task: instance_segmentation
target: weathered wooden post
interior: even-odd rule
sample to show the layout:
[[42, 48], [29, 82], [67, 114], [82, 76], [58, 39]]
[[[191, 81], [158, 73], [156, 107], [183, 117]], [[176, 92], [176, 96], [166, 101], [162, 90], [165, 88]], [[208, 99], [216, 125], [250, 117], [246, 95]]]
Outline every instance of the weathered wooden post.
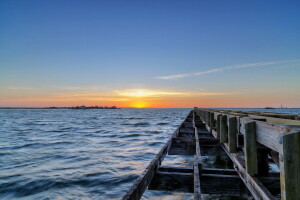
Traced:
[[244, 147], [246, 170], [249, 174], [256, 174], [258, 173], [257, 154], [256, 135], [256, 126], [255, 122], [249, 122], [245, 124], [245, 130], [244, 143]]
[[220, 143], [226, 143], [228, 138], [228, 134], [227, 121], [227, 115], [222, 115], [220, 122]]
[[230, 117], [228, 120], [228, 138], [229, 152], [232, 153], [236, 153], [237, 151], [237, 132], [238, 134], [237, 125], [237, 118], [235, 117]]
[[220, 139], [220, 128], [221, 116], [223, 115], [219, 114], [217, 116], [217, 120], [216, 124], [217, 122], [216, 126], [217, 134], [217, 138]]
[[214, 112], [211, 112], [210, 117], [210, 125], [209, 123], [210, 129], [211, 134], [212, 132], [212, 131], [214, 128]]
[[210, 121], [211, 117], [209, 116], [211, 116], [211, 112], [208, 112], [208, 123], [207, 124], [210, 128]]
[[285, 134], [279, 139], [279, 143], [281, 143], [281, 153], [279, 154], [280, 166], [280, 173], [281, 195], [281, 199], [284, 200], [293, 200], [300, 199], [300, 131], [296, 132], [294, 132]]

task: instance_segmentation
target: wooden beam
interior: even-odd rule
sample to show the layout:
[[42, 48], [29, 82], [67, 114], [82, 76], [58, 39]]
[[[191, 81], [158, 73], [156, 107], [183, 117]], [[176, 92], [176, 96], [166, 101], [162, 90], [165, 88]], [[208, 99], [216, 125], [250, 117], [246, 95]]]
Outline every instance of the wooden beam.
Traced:
[[237, 151], [237, 132], [238, 134], [237, 125], [237, 118], [235, 117], [230, 117], [228, 120], [228, 141], [229, 149], [230, 153], [236, 153]]
[[216, 126], [217, 138], [220, 138], [220, 131], [221, 117], [223, 115], [219, 114], [217, 116], [217, 120], [216, 124], [217, 122]]
[[201, 188], [200, 181], [201, 165], [201, 161], [199, 156], [195, 156], [193, 168], [194, 168], [194, 200], [201, 200]]
[[209, 125], [210, 129], [210, 133], [212, 133], [212, 129], [213, 130], [215, 126], [214, 113], [215, 112], [211, 112], [210, 117], [210, 124]]
[[194, 200], [201, 200], [201, 193], [200, 182], [201, 166], [202, 168], [201, 161], [201, 156], [200, 145], [198, 133], [197, 127], [195, 125], [195, 112], [192, 113], [194, 113], [193, 115], [194, 131], [196, 142], [196, 156], [195, 154], [193, 169], [194, 167]]
[[283, 135], [280, 139], [280, 143], [282, 143], [282, 152], [279, 156], [280, 164], [280, 172], [281, 194], [281, 199], [284, 200], [289, 200], [300, 199], [300, 131], [296, 131], [298, 132], [291, 132]]
[[246, 171], [250, 174], [258, 174], [257, 155], [256, 136], [256, 129], [255, 122], [250, 122], [245, 124], [245, 128], [244, 145], [245, 160], [246, 166]]
[[220, 125], [220, 143], [227, 143], [228, 138], [228, 134], [227, 119], [227, 115], [223, 115], [221, 116]]
[[[281, 144], [278, 143], [278, 138], [283, 134], [288, 132], [292, 130], [292, 128], [290, 127], [285, 126], [261, 121], [255, 121], [256, 123], [256, 136], [257, 142], [258, 142], [273, 150], [279, 153]], [[244, 127], [246, 123], [254, 121], [253, 119], [249, 118], [240, 118], [240, 131], [243, 135], [245, 133], [245, 129]]]

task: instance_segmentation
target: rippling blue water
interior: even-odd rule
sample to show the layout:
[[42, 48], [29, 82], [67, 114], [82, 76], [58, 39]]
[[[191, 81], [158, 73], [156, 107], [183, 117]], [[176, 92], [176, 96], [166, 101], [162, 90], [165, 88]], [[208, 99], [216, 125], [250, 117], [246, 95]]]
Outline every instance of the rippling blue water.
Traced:
[[[9, 109], [0, 111], [0, 199], [120, 199], [152, 159], [174, 131], [191, 109], [131, 109], [109, 110], [78, 110], [62, 109], [58, 110], [38, 109]], [[193, 198], [188, 194], [172, 194], [157, 191], [155, 192], [146, 192], [142, 199], [178, 199]], [[190, 162], [189, 158], [174, 158], [180, 166]]]
[[190, 109], [130, 109], [108, 110], [67, 110], [23, 109], [11, 109], [9, 110], [0, 110], [0, 199], [12, 199], [16, 198], [27, 199], [120, 199], [127, 190], [156, 154], [176, 128], [181, 123], [188, 113]]

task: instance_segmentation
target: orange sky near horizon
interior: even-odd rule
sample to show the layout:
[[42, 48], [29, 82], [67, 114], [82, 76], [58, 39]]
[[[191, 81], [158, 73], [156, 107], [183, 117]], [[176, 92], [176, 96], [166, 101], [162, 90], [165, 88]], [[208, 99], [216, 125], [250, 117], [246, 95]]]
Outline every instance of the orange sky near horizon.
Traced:
[[[286, 107], [297, 107], [298, 103], [297, 98], [299, 98], [296, 93], [294, 98], [287, 98], [286, 95], [277, 93], [270, 94], [266, 93], [229, 93], [207, 92], [168, 91], [141, 89], [132, 89], [128, 90], [118, 91], [107, 93], [87, 92], [51, 94], [41, 94], [33, 93], [25, 95], [23, 94], [4, 97], [0, 98], [0, 107], [47, 107], [54, 106], [58, 107], [73, 106], [78, 106], [82, 105], [89, 106], [115, 106], [123, 108], [131, 107], [134, 108], [181, 108], [204, 107], [264, 107], [268, 106], [275, 107], [280, 107], [282, 105]], [[286, 105], [287, 99], [289, 103]]]

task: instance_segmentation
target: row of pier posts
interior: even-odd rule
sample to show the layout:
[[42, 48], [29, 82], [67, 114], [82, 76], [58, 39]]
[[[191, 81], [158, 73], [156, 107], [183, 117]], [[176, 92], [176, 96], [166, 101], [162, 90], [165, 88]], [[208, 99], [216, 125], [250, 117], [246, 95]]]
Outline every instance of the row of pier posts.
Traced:
[[[244, 153], [245, 161], [245, 169], [248, 176], [266, 176], [269, 170], [268, 161], [268, 153], [273, 150], [257, 142], [257, 131], [263, 132], [266, 137], [272, 137], [272, 132], [278, 127], [278, 131], [283, 131], [280, 129], [287, 129], [287, 132], [280, 134], [278, 138], [266, 138], [266, 144], [274, 145], [278, 145], [278, 149], [272, 148], [275, 149], [279, 155], [280, 178], [281, 200], [296, 200], [300, 199], [300, 133], [299, 129], [289, 129], [285, 127], [276, 126], [264, 122], [266, 127], [267, 128], [261, 130], [260, 127], [256, 127], [258, 121], [254, 119], [242, 125], [241, 120], [244, 116], [233, 115], [229, 113], [223, 112], [213, 111], [195, 108], [195, 111], [206, 124], [211, 133], [223, 143], [228, 149], [229, 154], [233, 154], [242, 149]], [[267, 196], [262, 199], [273, 199], [262, 193], [262, 196]], [[273, 144], [275, 140], [277, 143]]]

